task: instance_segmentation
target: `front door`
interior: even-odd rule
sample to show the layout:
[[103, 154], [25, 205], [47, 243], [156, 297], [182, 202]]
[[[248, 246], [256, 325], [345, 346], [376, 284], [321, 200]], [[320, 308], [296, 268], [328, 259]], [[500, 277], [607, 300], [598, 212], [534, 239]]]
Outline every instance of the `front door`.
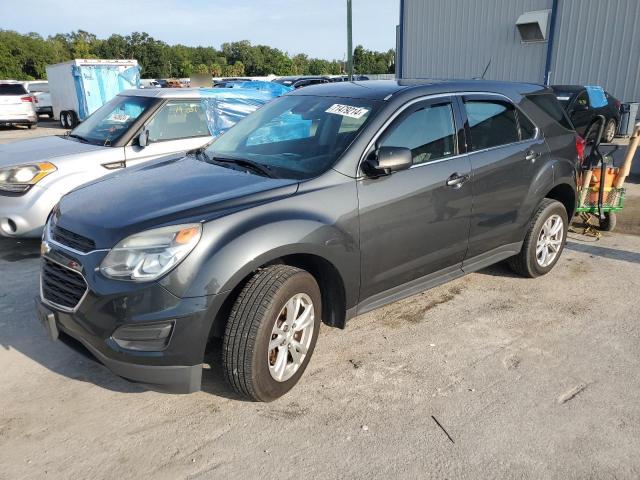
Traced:
[[204, 108], [199, 100], [173, 100], [168, 102], [157, 111], [144, 127], [149, 131], [148, 144], [144, 147], [139, 146], [135, 137], [125, 149], [127, 166], [133, 166], [146, 161], [172, 154], [183, 154], [188, 151], [203, 146], [211, 140], [211, 135], [208, 128]]
[[449, 97], [419, 103], [406, 109], [381, 136], [376, 146], [400, 147], [411, 148], [413, 156], [413, 165], [410, 169], [374, 179], [365, 177], [358, 181], [361, 257], [361, 301], [447, 268], [459, 267], [466, 253], [472, 200], [469, 178], [471, 170], [469, 159], [459, 152], [458, 139], [461, 125], [454, 116], [455, 106]]

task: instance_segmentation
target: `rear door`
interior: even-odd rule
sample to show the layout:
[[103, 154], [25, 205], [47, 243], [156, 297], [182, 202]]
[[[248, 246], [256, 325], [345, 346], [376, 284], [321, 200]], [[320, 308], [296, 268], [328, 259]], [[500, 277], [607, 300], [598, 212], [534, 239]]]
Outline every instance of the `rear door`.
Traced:
[[494, 95], [468, 95], [461, 99], [461, 106], [466, 117], [467, 146], [472, 169], [473, 210], [471, 215], [469, 245], [466, 259], [477, 256], [503, 246], [520, 241], [521, 227], [528, 222], [525, 203], [537, 164], [547, 159], [548, 149], [536, 126], [505, 97]]
[[148, 144], [144, 147], [140, 147], [136, 137], [124, 150], [128, 167], [133, 165], [171, 154], [183, 154], [187, 151], [203, 146], [211, 140], [211, 135], [208, 128], [206, 114], [200, 100], [170, 100], [164, 105], [147, 121], [145, 128], [149, 131]]
[[411, 148], [413, 155], [413, 165], [410, 169], [374, 179], [365, 177], [357, 181], [360, 215], [361, 261], [361, 300], [365, 299], [441, 270], [449, 269], [458, 271], [467, 248], [472, 197], [469, 178], [471, 167], [469, 160], [461, 151], [462, 124], [459, 117], [454, 118], [457, 104], [449, 97], [422, 101], [409, 107], [382, 133], [375, 146]]

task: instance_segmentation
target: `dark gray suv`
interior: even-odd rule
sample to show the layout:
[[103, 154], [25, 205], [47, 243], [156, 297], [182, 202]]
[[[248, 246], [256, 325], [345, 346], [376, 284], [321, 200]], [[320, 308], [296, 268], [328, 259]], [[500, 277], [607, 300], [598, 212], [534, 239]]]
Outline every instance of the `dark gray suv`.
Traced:
[[54, 338], [75, 338], [116, 374], [164, 391], [187, 392], [199, 390], [205, 349], [211, 338], [222, 338], [225, 377], [237, 391], [252, 399], [270, 401], [284, 394], [298, 382], [311, 358], [322, 322], [342, 329], [350, 318], [506, 259], [517, 273], [533, 278], [551, 271], [561, 254], [576, 201], [576, 172], [583, 146], [551, 91], [538, 85], [476, 81], [369, 81], [306, 87], [274, 101], [243, 120], [209, 146], [181, 158], [166, 159], [104, 178], [67, 194], [52, 213], [46, 225], [42, 248], [41, 295], [37, 302], [39, 316]]

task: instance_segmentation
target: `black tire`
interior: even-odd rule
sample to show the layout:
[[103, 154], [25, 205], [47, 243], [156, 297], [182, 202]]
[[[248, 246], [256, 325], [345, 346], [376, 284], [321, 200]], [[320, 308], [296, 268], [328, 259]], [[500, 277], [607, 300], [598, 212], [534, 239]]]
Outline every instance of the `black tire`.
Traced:
[[586, 130], [584, 136], [585, 143], [589, 145], [595, 143], [599, 128], [599, 124], [597, 121], [596, 123], [592, 123]]
[[68, 117], [67, 115], [69, 128], [73, 129], [74, 128], [78, 125], [78, 117], [74, 110], [73, 112], [72, 110], [68, 112]]
[[[223, 368], [226, 379], [237, 392], [254, 401], [271, 401], [280, 397], [292, 389], [304, 372], [312, 355], [316, 343], [321, 321], [321, 297], [320, 290], [313, 276], [304, 270], [286, 265], [273, 265], [260, 270], [251, 277], [239, 294], [230, 313], [223, 340]], [[278, 381], [271, 375], [269, 365], [269, 344], [272, 339], [272, 330], [280, 314], [288, 300], [300, 293], [307, 294], [313, 304], [315, 316], [310, 344], [298, 370], [287, 381]]]
[[59, 121], [61, 128], [66, 129], [70, 127], [68, 127], [67, 118], [67, 111], [61, 111], [59, 115]]
[[599, 220], [599, 227], [600, 231], [613, 232], [617, 224], [617, 216], [615, 212], [605, 212], [604, 215], [604, 220]]
[[603, 132], [602, 141], [605, 143], [610, 143], [614, 140], [617, 129], [617, 124], [615, 119], [609, 119], [606, 124]]
[[36, 129], [38, 125], [37, 124], [37, 123], [33, 124], [29, 124], [28, 127], [31, 131], [31, 129]]
[[[560, 202], [551, 199], [545, 198], [540, 204], [532, 218], [524, 240], [522, 248], [519, 254], [508, 259], [508, 264], [514, 272], [524, 277], [534, 278], [548, 273], [555, 265], [559, 259], [565, 246], [568, 229], [568, 216], [565, 208]], [[555, 257], [549, 265], [543, 266], [538, 262], [536, 251], [537, 243], [544, 224], [551, 216], [556, 214], [559, 215], [563, 223], [562, 241]]]

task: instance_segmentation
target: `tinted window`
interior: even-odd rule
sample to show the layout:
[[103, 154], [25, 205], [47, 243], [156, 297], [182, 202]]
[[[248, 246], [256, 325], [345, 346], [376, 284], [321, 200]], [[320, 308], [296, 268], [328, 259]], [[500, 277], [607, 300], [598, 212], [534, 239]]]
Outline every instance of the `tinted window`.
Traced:
[[550, 117], [565, 128], [571, 130], [575, 129], [569, 120], [560, 104], [552, 94], [540, 94], [538, 95], [533, 95], [527, 96], [527, 98]]
[[521, 140], [527, 140], [533, 138], [535, 134], [536, 128], [534, 124], [522, 113], [518, 111], [518, 121], [520, 129], [520, 136]]
[[427, 106], [411, 113], [400, 120], [384, 138], [379, 145], [390, 147], [402, 147], [411, 149], [414, 164], [419, 164], [455, 155], [455, 130], [451, 103], [443, 104]]
[[479, 150], [517, 142], [519, 141], [519, 137], [514, 106], [508, 103], [495, 101], [466, 101], [465, 105], [471, 133], [472, 150]]
[[0, 84], [0, 95], [24, 95], [28, 93], [25, 89], [23, 85], [19, 84]]
[[173, 101], [169, 102], [160, 109], [146, 127], [149, 131], [149, 142], [155, 142], [210, 135], [206, 120], [206, 115], [200, 101], [196, 100], [192, 101]]

